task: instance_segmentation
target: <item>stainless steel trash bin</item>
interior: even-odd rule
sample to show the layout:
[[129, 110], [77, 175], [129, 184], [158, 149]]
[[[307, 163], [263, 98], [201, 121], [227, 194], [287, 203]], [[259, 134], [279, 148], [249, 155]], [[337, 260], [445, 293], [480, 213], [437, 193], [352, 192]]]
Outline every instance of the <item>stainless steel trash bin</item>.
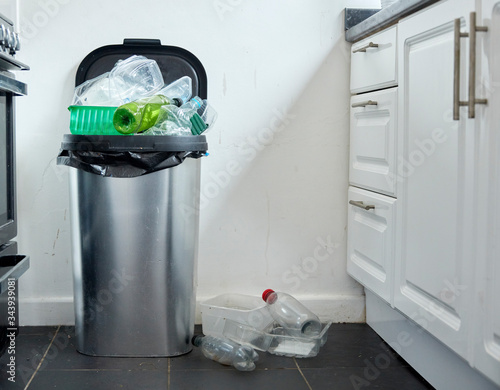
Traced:
[[[77, 350], [85, 354], [99, 356], [174, 356], [189, 352], [194, 326], [196, 263], [198, 236], [198, 211], [200, 187], [200, 157], [206, 154], [208, 146], [204, 136], [177, 137], [173, 136], [86, 136], [65, 134], [57, 163], [70, 166], [70, 192], [76, 336]], [[75, 86], [111, 70], [116, 62], [134, 55], [142, 55], [157, 61], [166, 84], [186, 75], [192, 78], [192, 96], [207, 97], [207, 78], [203, 65], [192, 53], [179, 47], [162, 45], [159, 40], [125, 39], [122, 45], [108, 45], [96, 49], [84, 58], [77, 70]]]
[[77, 349], [84, 354], [99, 356], [172, 356], [189, 352], [194, 326], [195, 302], [195, 279], [198, 233], [198, 215], [200, 176], [200, 159], [186, 159], [181, 165], [142, 176], [131, 178], [102, 177], [79, 169], [70, 169], [71, 220], [73, 253], [75, 314]]

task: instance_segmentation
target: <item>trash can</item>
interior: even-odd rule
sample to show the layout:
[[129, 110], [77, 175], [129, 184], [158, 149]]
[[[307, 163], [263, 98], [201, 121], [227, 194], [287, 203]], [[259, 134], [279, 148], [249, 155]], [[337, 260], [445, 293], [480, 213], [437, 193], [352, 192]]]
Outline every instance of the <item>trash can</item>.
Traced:
[[[70, 206], [74, 287], [76, 346], [79, 352], [94, 356], [153, 357], [181, 355], [191, 350], [190, 342], [194, 331], [195, 302], [200, 182], [200, 157], [205, 155], [208, 147], [204, 136], [146, 136], [94, 135], [88, 136], [65, 134], [57, 164], [70, 166]], [[192, 66], [192, 53], [182, 56], [183, 50], [175, 47], [175, 56], [164, 62], [172, 53], [171, 47], [145, 44], [156, 54], [152, 55], [134, 39], [134, 45], [112, 46], [114, 55], [109, 57], [110, 50], [101, 48], [92, 53], [82, 63], [83, 67], [92, 67], [94, 74], [86, 72], [89, 78], [100, 72], [105, 73], [119, 59], [134, 54], [141, 54], [157, 60], [167, 83], [186, 75], [193, 77], [193, 94], [206, 94], [206, 80], [199, 71], [201, 65]]]

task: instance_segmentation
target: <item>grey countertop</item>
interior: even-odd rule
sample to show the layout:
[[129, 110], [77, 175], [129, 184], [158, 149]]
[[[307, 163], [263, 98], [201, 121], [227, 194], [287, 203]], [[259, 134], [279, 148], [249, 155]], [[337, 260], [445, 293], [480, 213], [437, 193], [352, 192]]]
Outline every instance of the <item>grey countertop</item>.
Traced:
[[345, 39], [349, 42], [355, 42], [368, 36], [393, 24], [397, 23], [398, 20], [410, 14], [436, 2], [440, 0], [400, 0], [383, 9], [356, 25], [348, 29], [345, 33]]

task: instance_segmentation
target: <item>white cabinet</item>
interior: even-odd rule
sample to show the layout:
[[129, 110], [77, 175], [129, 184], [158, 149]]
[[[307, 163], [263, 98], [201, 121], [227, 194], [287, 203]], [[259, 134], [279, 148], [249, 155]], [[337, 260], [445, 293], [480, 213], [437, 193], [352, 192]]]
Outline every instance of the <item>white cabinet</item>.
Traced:
[[[395, 307], [463, 357], [467, 358], [468, 337], [472, 319], [470, 315], [474, 265], [473, 252], [473, 197], [474, 179], [473, 168], [475, 155], [474, 135], [464, 118], [454, 122], [452, 116], [454, 89], [454, 19], [460, 18], [462, 31], [468, 28], [468, 15], [473, 10], [472, 1], [447, 1], [401, 22], [398, 27], [399, 79], [399, 152], [405, 168], [400, 173], [401, 187], [397, 221], [398, 233], [396, 240], [396, 263], [394, 301]], [[461, 100], [465, 98], [468, 65], [466, 61], [468, 45], [467, 40], [461, 39], [461, 70], [460, 74]]]
[[[347, 273], [387, 302], [392, 305], [394, 261], [394, 232], [396, 199], [395, 199], [397, 184], [393, 174], [396, 164], [397, 89], [396, 56], [396, 41], [397, 27], [393, 26], [353, 45], [351, 57], [351, 92], [358, 94], [351, 97], [350, 150], [348, 209], [348, 248]], [[390, 86], [394, 88], [379, 89]]]
[[396, 169], [396, 137], [397, 115], [397, 87], [353, 96], [351, 100], [350, 129], [350, 157], [349, 180], [352, 185], [395, 197], [397, 180], [393, 174]]
[[396, 60], [396, 41], [397, 27], [394, 26], [379, 33], [373, 35], [352, 45], [351, 66], [351, 92], [358, 93], [393, 86], [397, 84]]
[[476, 234], [477, 258], [473, 315], [476, 320], [473, 337], [473, 365], [498, 384], [500, 384], [500, 224], [500, 58], [500, 1], [484, 0], [477, 16], [478, 25], [486, 26], [488, 31], [477, 35], [478, 45], [477, 49], [478, 61], [476, 92], [479, 98], [487, 98], [488, 106], [476, 107], [476, 118], [474, 122], [474, 133], [476, 138], [478, 158], [476, 164], [477, 185], [476, 196], [476, 215], [477, 227]]
[[[414, 338], [423, 337], [420, 345], [400, 354], [441, 390], [450, 388], [443, 375], [456, 377], [452, 387], [457, 389], [484, 388], [500, 388], [500, 0], [442, 0], [398, 22], [395, 43], [396, 62], [378, 80], [358, 67], [362, 64], [369, 70], [368, 57], [352, 57], [351, 92], [359, 94], [351, 97], [351, 141], [349, 201], [362, 202], [348, 205], [348, 272], [374, 294], [368, 293], [367, 320], [390, 343], [402, 333], [415, 328]], [[427, 356], [449, 356], [453, 364], [428, 364]], [[377, 34], [383, 37], [392, 35], [392, 27]], [[377, 101], [377, 105], [358, 107], [366, 101]], [[375, 41], [376, 35], [364, 39], [363, 44]], [[379, 51], [375, 68], [384, 60]], [[387, 317], [398, 318], [390, 324], [384, 322]], [[397, 74], [392, 78], [387, 76], [394, 68]], [[358, 206], [376, 206], [365, 211]], [[475, 24], [477, 32], [470, 33]], [[379, 322], [382, 311], [385, 319]], [[401, 325], [405, 320], [411, 326]]]
[[388, 302], [392, 302], [392, 287], [394, 260], [394, 224], [396, 199], [354, 187], [350, 187], [348, 195], [349, 200], [348, 213], [348, 261], [347, 270], [349, 274], [366, 287]]

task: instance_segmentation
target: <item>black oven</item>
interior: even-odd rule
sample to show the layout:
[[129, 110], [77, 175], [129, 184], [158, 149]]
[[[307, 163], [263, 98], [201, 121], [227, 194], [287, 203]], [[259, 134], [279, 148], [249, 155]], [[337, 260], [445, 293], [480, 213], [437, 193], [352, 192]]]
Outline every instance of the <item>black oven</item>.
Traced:
[[[14, 110], [14, 102], [12, 90], [4, 84], [0, 89], [0, 247], [6, 244], [17, 235], [16, 204], [15, 156]], [[3, 76], [5, 82], [5, 76], [0, 74], [0, 80]]]
[[13, 56], [20, 47], [19, 37], [15, 32], [12, 22], [0, 14], [0, 356], [6, 351], [17, 333], [19, 311], [18, 298], [18, 279], [29, 267], [29, 257], [17, 254], [17, 244], [13, 239], [17, 236], [16, 189], [16, 150], [15, 139], [16, 135], [15, 118], [15, 100], [20, 96], [27, 95], [27, 85], [17, 79], [12, 71], [29, 69], [26, 65], [16, 60]]

